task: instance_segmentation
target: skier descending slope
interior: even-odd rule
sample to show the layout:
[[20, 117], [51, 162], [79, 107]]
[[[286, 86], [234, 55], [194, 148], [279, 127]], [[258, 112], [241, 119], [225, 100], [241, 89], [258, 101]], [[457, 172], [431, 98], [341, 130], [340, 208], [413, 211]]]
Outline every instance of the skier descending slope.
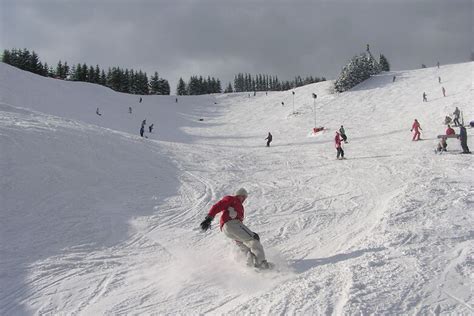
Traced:
[[263, 246], [261, 245], [259, 235], [253, 232], [243, 224], [244, 214], [243, 202], [247, 199], [248, 193], [244, 188], [240, 188], [235, 194], [235, 196], [225, 196], [210, 209], [204, 221], [200, 224], [201, 229], [205, 231], [209, 229], [212, 221], [218, 213], [223, 212], [220, 218], [220, 227], [221, 229], [227, 237], [233, 239], [242, 252], [247, 256], [247, 264], [252, 265], [260, 269], [269, 269], [272, 265], [266, 261]]

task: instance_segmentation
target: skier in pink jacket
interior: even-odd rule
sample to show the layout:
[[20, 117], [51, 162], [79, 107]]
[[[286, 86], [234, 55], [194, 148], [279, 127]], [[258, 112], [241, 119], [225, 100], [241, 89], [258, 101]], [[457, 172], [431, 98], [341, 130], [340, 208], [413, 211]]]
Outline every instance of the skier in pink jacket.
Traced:
[[263, 246], [261, 245], [259, 235], [251, 230], [243, 224], [244, 214], [244, 210], [243, 203], [246, 199], [248, 195], [247, 191], [243, 188], [241, 188], [236, 192], [235, 196], [226, 196], [211, 207], [204, 221], [200, 224], [201, 229], [205, 231], [209, 229], [212, 221], [217, 214], [222, 212], [220, 219], [220, 228], [228, 238], [235, 240], [236, 244], [244, 253], [247, 257], [247, 264], [262, 269], [268, 269], [272, 266], [266, 261]]
[[420, 130], [422, 130], [422, 129], [419, 122], [415, 119], [411, 129], [411, 131], [415, 131], [414, 135], [413, 136], [412, 141], [416, 141], [420, 140], [420, 134], [421, 136]]

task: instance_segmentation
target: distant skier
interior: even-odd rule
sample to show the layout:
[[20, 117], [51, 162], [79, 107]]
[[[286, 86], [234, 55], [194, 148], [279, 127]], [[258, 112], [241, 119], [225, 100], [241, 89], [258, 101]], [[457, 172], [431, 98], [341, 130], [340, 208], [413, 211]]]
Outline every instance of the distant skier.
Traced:
[[442, 152], [442, 151], [446, 152], [447, 150], [447, 145], [446, 138], [447, 137], [443, 136], [438, 144], [437, 149], [436, 151], [438, 152]]
[[445, 133], [447, 136], [451, 135], [455, 135], [455, 130], [452, 128], [451, 127], [449, 124], [448, 126]]
[[458, 107], [456, 107], [454, 112], [453, 113], [454, 117], [453, 122], [454, 123], [456, 127], [460, 125], [461, 125], [459, 121], [460, 115], [460, 111]]
[[142, 97], [139, 98], [139, 103], [142, 103]]
[[441, 77], [438, 77], [438, 82], [441, 83]]
[[339, 130], [339, 132], [345, 144], [346, 142], [347, 144], [347, 137], [345, 133], [345, 130], [342, 124]]
[[152, 132], [154, 125], [155, 124], [151, 124], [150, 126], [149, 124], [149, 133], [153, 133]]
[[140, 136], [143, 137], [144, 137], [144, 125], [142, 125], [140, 129]]
[[96, 109], [96, 114], [100, 116], [103, 115], [99, 112], [99, 108]]
[[461, 125], [460, 124], [460, 129], [459, 138], [462, 149], [464, 154], [469, 154], [471, 153], [467, 145], [467, 132], [465, 127]]
[[344, 151], [342, 147], [342, 139], [338, 131], [336, 131], [335, 140], [335, 147], [337, 151], [337, 159], [345, 159], [344, 156]]
[[440, 66], [440, 63], [438, 61], [437, 63], [437, 67], [439, 70]]
[[244, 214], [244, 210], [243, 203], [246, 199], [248, 195], [247, 191], [243, 188], [239, 188], [234, 196], [225, 196], [218, 202], [212, 206], [204, 220], [200, 225], [201, 229], [205, 231], [209, 229], [212, 221], [217, 214], [221, 212], [220, 221], [220, 227], [226, 236], [236, 242], [236, 244], [247, 257], [247, 264], [263, 269], [267, 269], [271, 267], [265, 258], [265, 253], [258, 234], [250, 230], [247, 226], [243, 224]]
[[175, 103], [178, 103], [178, 98], [176, 96], [175, 100]]
[[395, 82], [396, 78], [396, 76], [394, 74], [392, 81], [393, 82]]
[[142, 122], [141, 126], [144, 127], [146, 124], [146, 120], [145, 118]]
[[414, 135], [413, 136], [412, 141], [416, 141], [420, 140], [420, 134], [421, 136], [420, 130], [422, 130], [420, 124], [417, 119], [415, 119], [411, 129], [411, 131], [415, 131]]
[[268, 141], [267, 142], [266, 146], [269, 147], [270, 147], [270, 143], [272, 142], [272, 135], [269, 131], [268, 134], [268, 135], [266, 139], [264, 139]]
[[129, 109], [129, 113], [132, 114], [132, 107], [130, 105]]
[[442, 92], [444, 97], [446, 97], [446, 91], [444, 87], [442, 87]]
[[423, 102], [427, 102], [427, 95], [424, 91], [423, 94]]

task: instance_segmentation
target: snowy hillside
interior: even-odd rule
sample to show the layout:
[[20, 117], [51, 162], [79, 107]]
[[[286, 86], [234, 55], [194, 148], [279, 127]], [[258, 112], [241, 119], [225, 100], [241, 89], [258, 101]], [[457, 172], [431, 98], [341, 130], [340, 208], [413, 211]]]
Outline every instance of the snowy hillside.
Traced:
[[[474, 161], [472, 155], [462, 155], [458, 139], [448, 139], [448, 153], [435, 154], [436, 136], [445, 132], [444, 117], [459, 106], [466, 122], [474, 119], [473, 94], [473, 62], [432, 68], [385, 73], [370, 79], [350, 91], [339, 95], [331, 94], [329, 81], [296, 88], [294, 99], [290, 91], [265, 93], [178, 97], [168, 96], [136, 96], [121, 94], [97, 85], [43, 78], [0, 63], [0, 315], [63, 314], [97, 315], [102, 314], [239, 314], [285, 315], [302, 314], [473, 314], [474, 302], [472, 290], [474, 219]], [[268, 258], [277, 265], [278, 271], [259, 273], [245, 266], [232, 242], [218, 229], [217, 219], [207, 234], [197, 229], [211, 206], [224, 196], [243, 186], [250, 192], [245, 205], [247, 226], [259, 233]], [[335, 160], [334, 132], [343, 123], [350, 142], [344, 146], [347, 160]], [[410, 128], [415, 117], [422, 123], [422, 141], [412, 142]], [[139, 136], [140, 123], [145, 119], [156, 128], [145, 139]], [[315, 123], [328, 129], [322, 133], [310, 134]], [[264, 139], [270, 131], [275, 139], [268, 149]], [[468, 146], [474, 150], [472, 129], [468, 129]], [[422, 92], [427, 92], [429, 102], [422, 102]], [[315, 117], [312, 94], [317, 93]]]

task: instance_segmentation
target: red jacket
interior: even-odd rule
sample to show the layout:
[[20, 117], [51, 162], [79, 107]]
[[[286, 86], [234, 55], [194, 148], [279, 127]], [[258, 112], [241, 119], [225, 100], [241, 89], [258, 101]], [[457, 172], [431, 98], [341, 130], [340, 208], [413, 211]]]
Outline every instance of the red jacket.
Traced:
[[412, 130], [416, 130], [414, 131], [418, 132], [418, 129], [421, 129], [421, 127], [418, 121], [415, 121], [412, 126]]
[[223, 213], [220, 218], [220, 227], [221, 229], [226, 222], [230, 220], [237, 219], [242, 222], [244, 218], [244, 210], [243, 206], [241, 202], [237, 196], [226, 196], [218, 202], [209, 210], [208, 215], [214, 217], [222, 211]]
[[446, 135], [453, 135], [455, 134], [455, 130], [449, 127], [449, 128], [446, 129]]
[[339, 133], [336, 133], [335, 140], [335, 147], [337, 148], [341, 148], [341, 142], [342, 140]]

